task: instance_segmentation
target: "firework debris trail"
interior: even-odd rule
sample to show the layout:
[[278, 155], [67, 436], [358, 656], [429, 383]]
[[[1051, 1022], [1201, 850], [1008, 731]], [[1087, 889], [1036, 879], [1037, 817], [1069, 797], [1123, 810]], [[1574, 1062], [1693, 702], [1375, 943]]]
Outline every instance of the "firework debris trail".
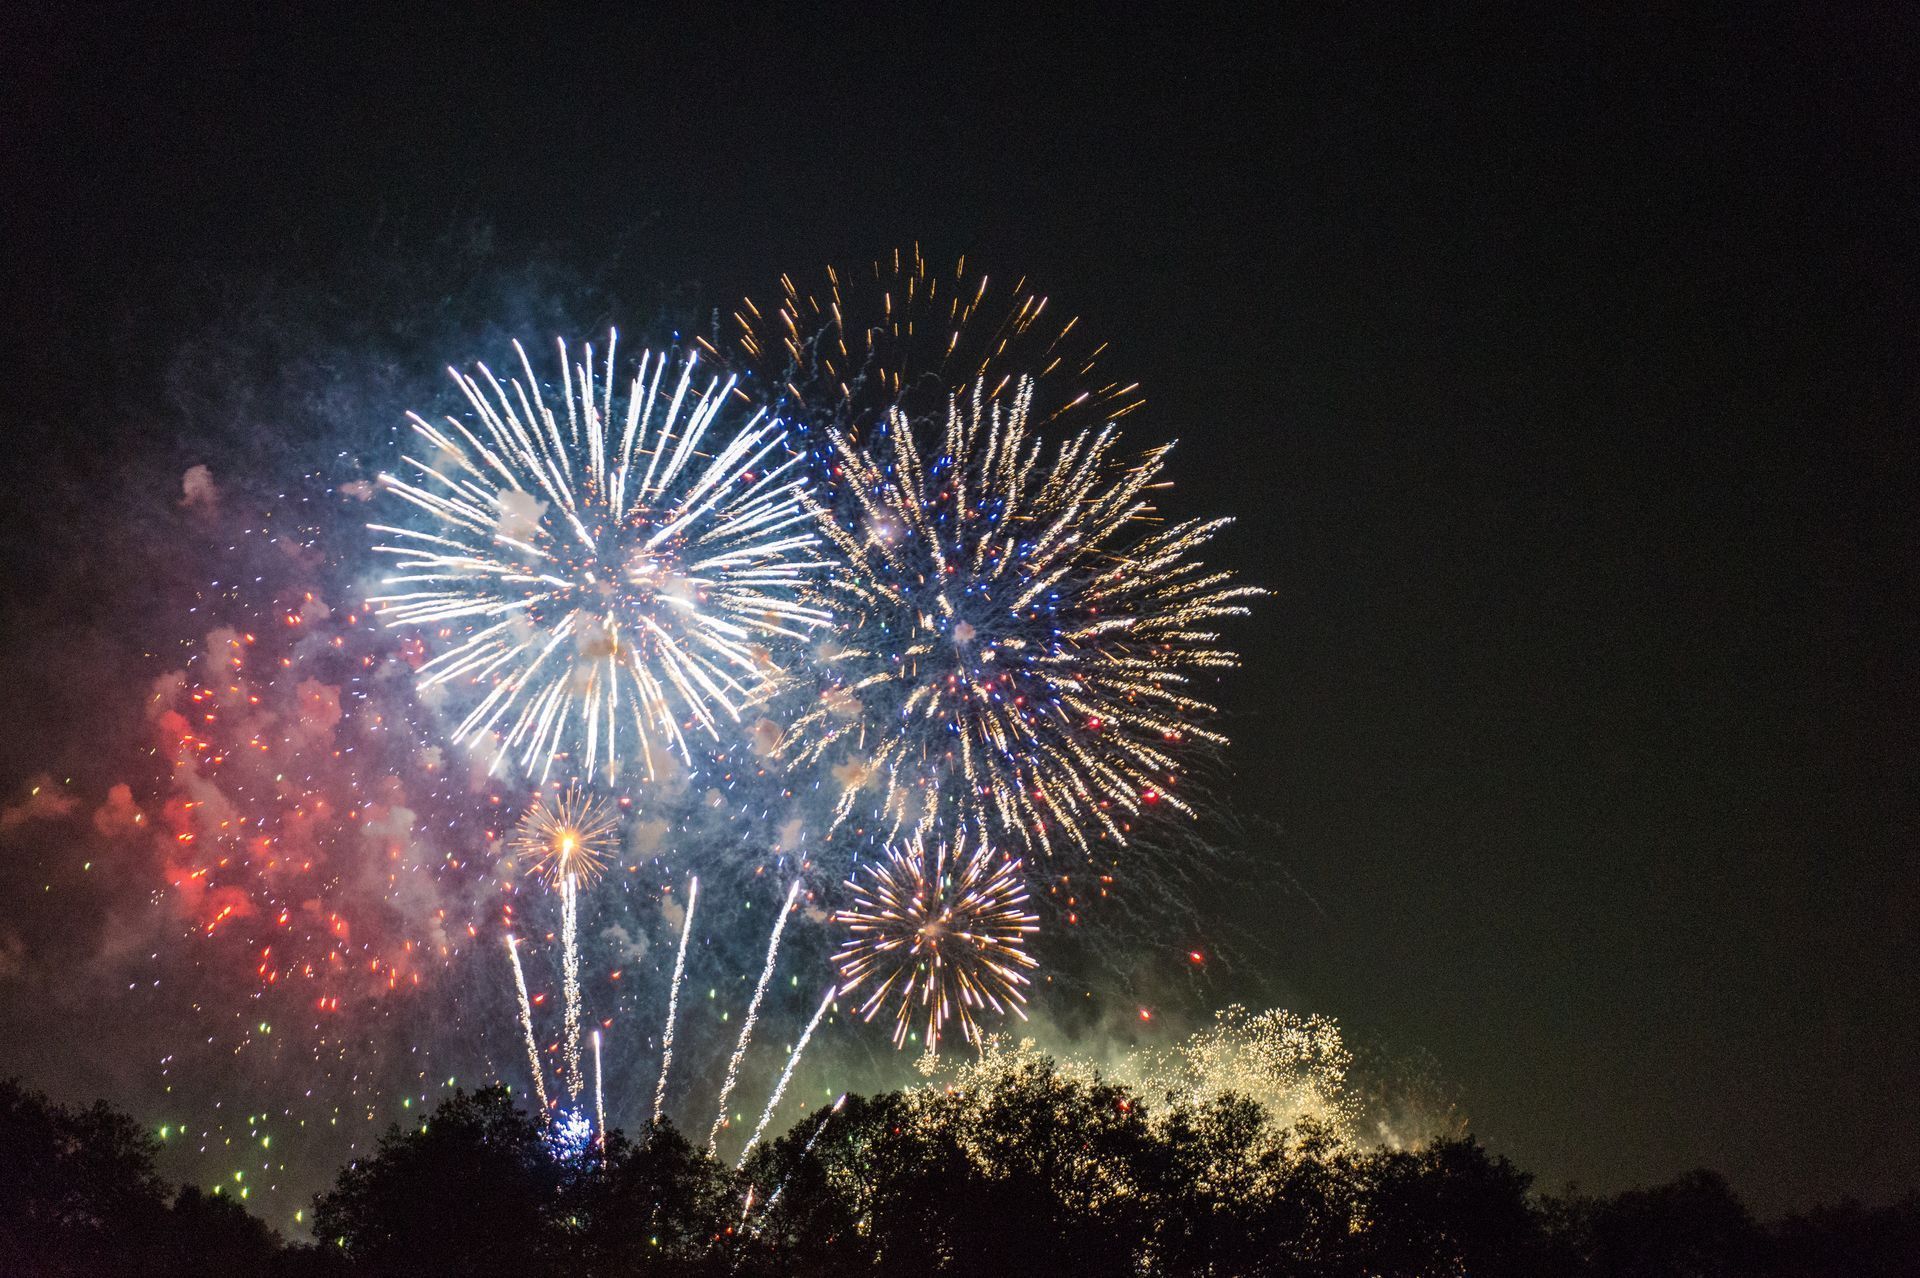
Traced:
[[658, 1125], [663, 1113], [669, 1069], [672, 1058], [674, 1029], [688, 946], [697, 898], [698, 884], [697, 876], [690, 879], [682, 936], [679, 945], [670, 988], [666, 1020], [662, 1041], [662, 1060], [653, 1109], [652, 1121]]
[[774, 973], [780, 943], [786, 922], [791, 913], [802, 881], [796, 878], [790, 888], [772, 930], [765, 963], [746, 1015], [736, 1049], [729, 1063], [719, 1096], [715, 1121], [710, 1132], [708, 1148], [710, 1155], [717, 1147], [718, 1134], [726, 1121], [726, 1106], [737, 1080], [739, 1068], [748, 1048], [764, 994]]
[[761, 1138], [771, 1121], [807, 1045], [838, 993], [837, 987], [830, 984], [815, 1013], [806, 1026], [791, 1053], [788, 1061], [772, 1093], [758, 1124], [741, 1150], [736, 1168], [743, 1166], [748, 1154]]
[[547, 1112], [548, 1101], [533, 1027], [530, 1001], [522, 967], [517, 952], [517, 939], [510, 931], [506, 936], [506, 946], [511, 962], [518, 999], [519, 1017], [527, 1051], [535, 1095], [543, 1118]]
[[581, 1024], [581, 995], [579, 979], [578, 918], [578, 886], [575, 878], [570, 874], [562, 882], [562, 915], [564, 975], [566, 1066], [566, 1083], [570, 1102], [577, 1101], [583, 1088], [580, 1034]]

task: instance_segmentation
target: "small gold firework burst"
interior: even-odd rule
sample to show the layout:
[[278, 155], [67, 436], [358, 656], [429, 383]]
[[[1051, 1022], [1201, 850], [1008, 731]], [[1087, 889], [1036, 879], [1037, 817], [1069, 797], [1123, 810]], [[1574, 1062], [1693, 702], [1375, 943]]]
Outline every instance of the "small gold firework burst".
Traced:
[[580, 884], [590, 883], [602, 873], [614, 846], [620, 819], [616, 807], [572, 784], [561, 791], [542, 792], [516, 828], [511, 847], [528, 874], [536, 875], [557, 886], [570, 877]]
[[1024, 1015], [1025, 991], [1035, 962], [1025, 946], [1037, 929], [1018, 860], [1010, 860], [982, 839], [973, 853], [940, 841], [930, 848], [917, 837], [865, 867], [848, 883], [854, 902], [834, 917], [850, 934], [835, 956], [841, 994], [864, 993], [856, 1013], [869, 1022], [891, 1003], [895, 1046], [903, 1046], [915, 1020], [923, 1020], [927, 1050], [937, 1052], [940, 1035], [952, 1021], [969, 1043], [983, 1041], [979, 1017], [987, 1013]]

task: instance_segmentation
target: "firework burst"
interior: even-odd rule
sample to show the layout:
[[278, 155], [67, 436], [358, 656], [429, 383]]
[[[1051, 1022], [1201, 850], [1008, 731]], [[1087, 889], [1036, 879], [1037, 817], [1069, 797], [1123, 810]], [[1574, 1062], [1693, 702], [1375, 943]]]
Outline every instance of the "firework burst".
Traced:
[[736, 721], [772, 667], [765, 645], [803, 636], [827, 617], [797, 599], [817, 564], [800, 475], [782, 423], [760, 411], [735, 428], [719, 425], [735, 382], [694, 387], [695, 359], [643, 354], [623, 398], [616, 395], [615, 337], [601, 363], [589, 344], [576, 361], [559, 345], [564, 384], [552, 403], [516, 342], [522, 375], [503, 382], [483, 364], [471, 375], [450, 369], [476, 420], [409, 418], [428, 454], [405, 459], [412, 478], [382, 475], [382, 484], [431, 518], [429, 528], [371, 525], [385, 540], [373, 549], [395, 561], [375, 608], [391, 622], [454, 642], [419, 670], [422, 687], [479, 690], [453, 735], [471, 747], [499, 740], [492, 767], [506, 761], [543, 780], [562, 757], [575, 761], [578, 775], [614, 780], [631, 761], [652, 777], [663, 746], [686, 758], [688, 729], [717, 737], [721, 721]]
[[942, 411], [949, 397], [983, 381], [993, 395], [1009, 390], [1019, 377], [1033, 377], [1045, 387], [1043, 424], [1057, 419], [1115, 421], [1143, 404], [1139, 385], [1106, 378], [1098, 371], [1106, 345], [1089, 340], [1077, 317], [1063, 317], [1023, 276], [1009, 285], [968, 271], [964, 256], [948, 271], [931, 269], [917, 246], [855, 269], [827, 268], [823, 278], [803, 285], [783, 274], [777, 297], [764, 305], [747, 297], [733, 315], [736, 330], [733, 350], [706, 349], [743, 369], [764, 391], [793, 410], [796, 426], [805, 432], [828, 420], [853, 431], [882, 421], [897, 407], [911, 414]]
[[511, 847], [527, 873], [541, 878], [557, 889], [569, 878], [587, 886], [600, 876], [614, 847], [620, 820], [616, 807], [571, 784], [564, 791], [540, 794], [517, 826]]
[[950, 401], [943, 432], [929, 440], [900, 410], [863, 446], [835, 427], [828, 434], [850, 501], [820, 519], [846, 567], [822, 588], [842, 624], [818, 653], [829, 678], [787, 731], [779, 750], [795, 764], [826, 763], [837, 780], [836, 826], [868, 800], [892, 835], [927, 833], [946, 811], [1006, 842], [1049, 854], [1062, 840], [1085, 851], [1101, 832], [1124, 845], [1129, 823], [1155, 804], [1191, 813], [1170, 791], [1180, 778], [1182, 743], [1224, 744], [1225, 737], [1195, 725], [1215, 708], [1188, 690], [1190, 676], [1238, 664], [1211, 627], [1260, 592], [1205, 567], [1193, 556], [1227, 520], [1154, 525], [1147, 493], [1161, 482], [1167, 447], [1123, 462], [1113, 426], [1078, 433], [1046, 457], [1028, 422], [1034, 383], [1022, 380], [1008, 397], [994, 398], [979, 384], [968, 401]]
[[1018, 862], [996, 852], [983, 838], [971, 855], [962, 849], [950, 859], [945, 842], [930, 850], [916, 838], [847, 881], [853, 903], [834, 917], [851, 934], [835, 956], [842, 996], [866, 989], [857, 1014], [869, 1022], [891, 1003], [896, 1047], [903, 1045], [915, 1019], [924, 1017], [926, 1048], [936, 1052], [940, 1035], [951, 1020], [970, 1043], [982, 1041], [977, 1016], [989, 1009], [1001, 1015], [1010, 1010], [1024, 1017], [1026, 974], [1037, 962], [1024, 950], [1027, 939], [1037, 930]]

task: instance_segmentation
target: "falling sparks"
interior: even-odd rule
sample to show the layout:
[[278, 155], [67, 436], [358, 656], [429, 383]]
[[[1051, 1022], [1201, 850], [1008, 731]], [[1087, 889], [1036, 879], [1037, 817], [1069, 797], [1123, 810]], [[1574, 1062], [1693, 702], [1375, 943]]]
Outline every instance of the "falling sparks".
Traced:
[[521, 346], [514, 344], [522, 374], [503, 383], [483, 364], [472, 374], [450, 370], [477, 421], [409, 419], [427, 455], [405, 459], [410, 478], [382, 475], [382, 485], [431, 518], [430, 528], [372, 524], [394, 566], [373, 606], [393, 624], [454, 641], [417, 671], [423, 689], [472, 690], [477, 699], [453, 732], [457, 740], [543, 780], [563, 755], [580, 775], [615, 781], [630, 764], [651, 777], [663, 746], [688, 757], [687, 727], [716, 738], [767, 680], [767, 641], [800, 637], [828, 618], [797, 598], [818, 565], [796, 454], [784, 447], [785, 426], [760, 411], [732, 430], [718, 424], [734, 392], [733, 380], [694, 387], [696, 358], [643, 353], [622, 402], [616, 402], [615, 334], [600, 365], [588, 344], [577, 360], [559, 343], [564, 385], [551, 403]]
[[1346, 1081], [1353, 1059], [1334, 1020], [1320, 1015], [1304, 1016], [1277, 1008], [1257, 1013], [1235, 1004], [1217, 1012], [1214, 1023], [1172, 1048], [1145, 1048], [1133, 1054], [1114, 1072], [1144, 1095], [1196, 1109], [1231, 1095], [1257, 1101], [1283, 1127], [1310, 1120], [1338, 1140], [1353, 1137], [1357, 1108]]
[[950, 1019], [970, 1043], [982, 1040], [977, 1016], [986, 1011], [1024, 1015], [1026, 971], [1037, 965], [1024, 946], [1037, 927], [1020, 874], [1020, 864], [999, 854], [982, 838], [971, 855], [962, 851], [949, 860], [948, 845], [939, 842], [931, 851], [917, 838], [847, 882], [854, 902], [835, 916], [850, 934], [835, 956], [842, 996], [867, 988], [857, 1013], [868, 1022], [892, 1002], [895, 1047], [903, 1045], [916, 1018], [924, 1018], [926, 1048], [932, 1053]]

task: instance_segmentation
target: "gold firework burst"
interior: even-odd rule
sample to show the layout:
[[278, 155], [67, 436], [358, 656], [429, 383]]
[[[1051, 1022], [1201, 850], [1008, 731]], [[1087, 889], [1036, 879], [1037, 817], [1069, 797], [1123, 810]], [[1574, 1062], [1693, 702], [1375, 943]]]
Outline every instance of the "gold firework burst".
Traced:
[[1010, 392], [1022, 376], [1041, 383], [1039, 424], [1064, 420], [1067, 425], [1107, 424], [1143, 406], [1140, 386], [1105, 375], [1100, 366], [1106, 350], [1074, 316], [1064, 315], [1023, 276], [1010, 282], [970, 270], [964, 257], [948, 268], [933, 267], [916, 246], [858, 266], [829, 268], [816, 279], [781, 276], [777, 291], [760, 302], [745, 297], [733, 315], [735, 330], [731, 349], [694, 339], [711, 354], [748, 374], [750, 383], [781, 398], [790, 418], [831, 420], [855, 434], [884, 421], [895, 407], [915, 415], [983, 383], [991, 396]]
[[571, 784], [563, 791], [543, 792], [518, 824], [511, 846], [528, 874], [539, 876], [558, 886], [570, 877], [580, 884], [590, 883], [601, 874], [614, 847], [620, 818], [614, 806]]
[[848, 881], [854, 904], [834, 916], [851, 934], [835, 956], [843, 996], [869, 986], [857, 1013], [870, 1022], [887, 1003], [893, 1003], [895, 1045], [902, 1046], [914, 1020], [924, 1017], [926, 1046], [934, 1052], [946, 1023], [953, 1020], [969, 1043], [982, 1041], [977, 1016], [987, 1011], [1024, 1015], [1026, 971], [1038, 965], [1024, 946], [1037, 927], [1018, 862], [998, 853], [983, 837], [971, 855], [959, 844], [953, 856], [944, 842], [931, 849], [915, 838]]

